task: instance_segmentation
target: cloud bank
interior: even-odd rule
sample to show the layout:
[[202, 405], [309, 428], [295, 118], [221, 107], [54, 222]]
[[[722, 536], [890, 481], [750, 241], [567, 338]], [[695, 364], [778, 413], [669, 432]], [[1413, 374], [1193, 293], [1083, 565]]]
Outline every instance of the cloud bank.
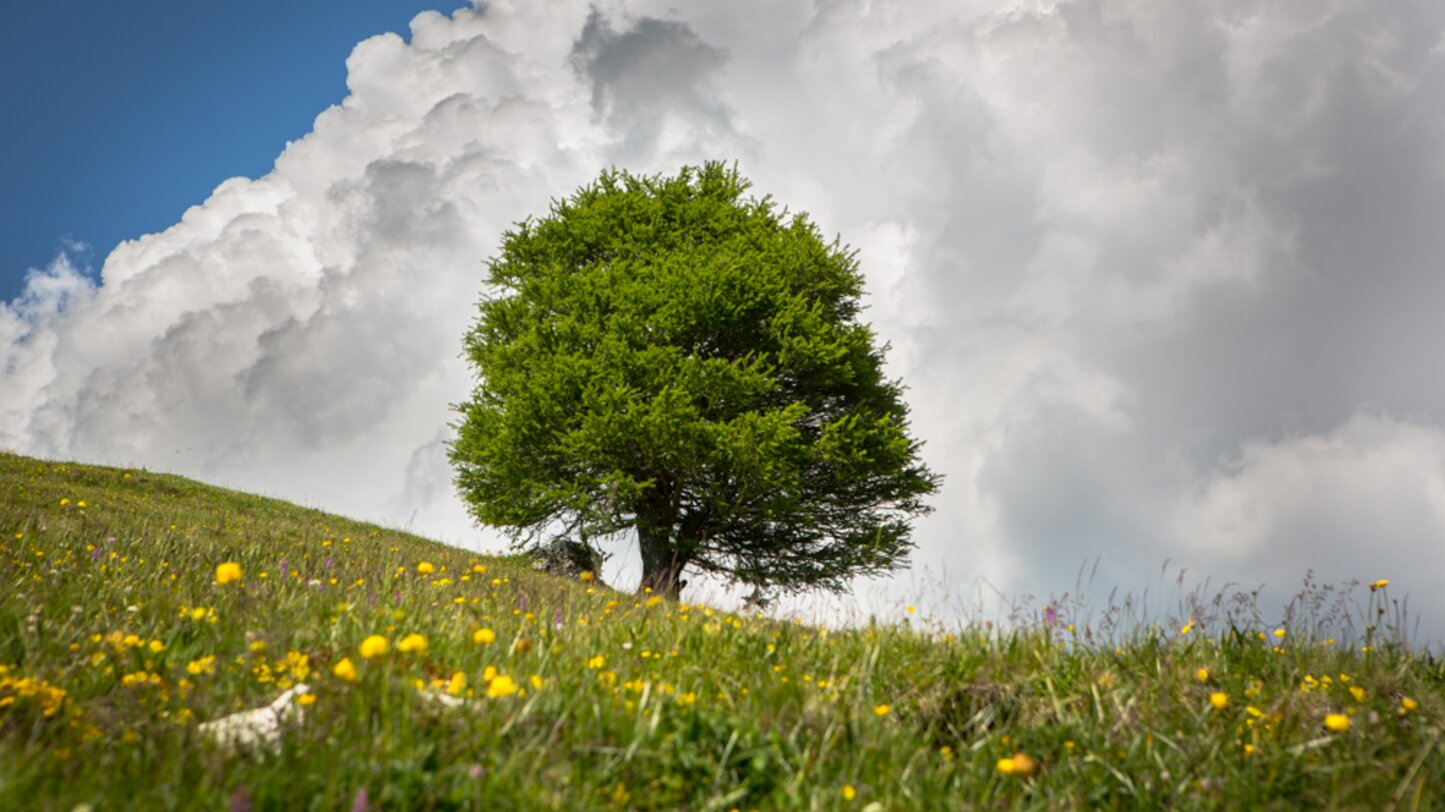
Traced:
[[[0, 311], [0, 444], [25, 453], [164, 468], [412, 528], [472, 547], [497, 544], [470, 524], [452, 492], [444, 451], [451, 411], [472, 385], [459, 348], [501, 232], [612, 165], [660, 173], [711, 158], [736, 159], [759, 193], [769, 193], [859, 249], [874, 327], [891, 343], [890, 369], [905, 381], [927, 460], [947, 477], [934, 514], [917, 525], [915, 567], [1043, 596], [1071, 589], [1081, 562], [1100, 560], [1100, 588], [1150, 585], [1165, 558], [1200, 574], [1291, 594], [1309, 568], [1324, 580], [1392, 578], [1437, 639], [1445, 629], [1445, 390], [1437, 348], [1445, 345], [1445, 273], [1445, 10], [1412, 0], [945, 2], [854, 0], [675, 4], [502, 2], [413, 20], [410, 42], [391, 34], [362, 41], [347, 62], [350, 93], [258, 179], [229, 179], [167, 230], [118, 245], [93, 278], [61, 258]], [[873, 604], [929, 598], [907, 576], [875, 585]]]

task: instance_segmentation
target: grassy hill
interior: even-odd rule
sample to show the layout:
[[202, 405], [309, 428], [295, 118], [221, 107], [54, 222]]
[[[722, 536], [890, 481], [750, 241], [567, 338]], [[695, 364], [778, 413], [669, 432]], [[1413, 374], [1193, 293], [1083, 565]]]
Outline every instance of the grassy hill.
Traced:
[[[483, 557], [402, 533], [166, 475], [0, 455], [0, 809], [144, 808], [319, 809], [551, 809], [1362, 808], [1445, 808], [1445, 663], [1378, 639], [1366, 651], [1321, 639], [1310, 617], [1291, 628], [1230, 629], [1218, 623], [1135, 631], [1110, 643], [1088, 642], [1070, 618], [1005, 634], [974, 626], [944, 634], [909, 619], [836, 632], [627, 594], [534, 572], [521, 560]], [[294, 698], [274, 747], [218, 744], [203, 725], [271, 702], [288, 690]], [[1382, 589], [1364, 595], [1370, 614], [1386, 605]]]

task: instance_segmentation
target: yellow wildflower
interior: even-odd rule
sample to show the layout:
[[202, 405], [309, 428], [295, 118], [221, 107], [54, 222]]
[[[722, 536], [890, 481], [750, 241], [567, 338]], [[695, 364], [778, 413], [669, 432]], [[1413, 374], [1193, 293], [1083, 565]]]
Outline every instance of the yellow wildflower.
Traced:
[[1026, 777], [1033, 774], [1037, 766], [1036, 760], [1024, 753], [1016, 753], [1011, 757], [1001, 758], [996, 763], [996, 768], [999, 773], [1006, 775], [1017, 775], [1021, 777]]
[[189, 662], [186, 666], [186, 670], [188, 674], [195, 675], [210, 674], [214, 673], [216, 656], [212, 655], [200, 658]]
[[496, 641], [496, 635], [494, 631], [488, 628], [479, 628], [473, 633], [473, 642], [480, 645], [488, 645]]
[[1370, 591], [1375, 591], [1387, 587], [1390, 583], [1388, 579], [1380, 579], [1369, 584]]
[[488, 696], [494, 699], [514, 694], [518, 692], [518, 687], [510, 677], [505, 675], [499, 675], [488, 682], [487, 692]]
[[416, 571], [421, 574], [431, 574], [435, 572], [435, 568], [431, 563], [425, 561], [419, 562], [416, 567]]
[[466, 689], [467, 679], [465, 673], [461, 671], [457, 671], [451, 677], [447, 685], [447, 693], [452, 696], [461, 696]]
[[851, 801], [855, 799], [857, 794], [856, 789], [850, 784], [845, 784], [841, 790], [841, 795], [845, 801]]
[[378, 635], [371, 635], [364, 640], [360, 645], [359, 652], [362, 657], [367, 659], [387, 653], [389, 649], [389, 642], [385, 637]]
[[404, 636], [397, 644], [397, 650], [404, 653], [424, 653], [427, 649], [427, 642], [424, 636], [416, 633], [411, 633]]
[[891, 711], [890, 705], [886, 704], [879, 704], [873, 708], [873, 712], [880, 717], [887, 716]]
[[1210, 677], [1210, 671], [1206, 668], [1201, 667], [1196, 672], [1195, 676], [1197, 681], [1203, 683], [1208, 681]]
[[218, 585], [222, 585], [236, 581], [241, 579], [243, 574], [241, 566], [235, 562], [225, 562], [217, 566], [215, 572], [215, 581]]
[[1209, 701], [1215, 710], [1222, 710], [1227, 708], [1230, 702], [1229, 696], [1223, 692], [1215, 692], [1210, 695]]
[[333, 668], [333, 674], [338, 678], [344, 681], [353, 683], [358, 680], [358, 673], [352, 661], [348, 658], [342, 658]]
[[1324, 721], [1325, 727], [1332, 732], [1343, 732], [1349, 729], [1351, 725], [1349, 718], [1344, 714], [1336, 713], [1332, 713], [1325, 716]]

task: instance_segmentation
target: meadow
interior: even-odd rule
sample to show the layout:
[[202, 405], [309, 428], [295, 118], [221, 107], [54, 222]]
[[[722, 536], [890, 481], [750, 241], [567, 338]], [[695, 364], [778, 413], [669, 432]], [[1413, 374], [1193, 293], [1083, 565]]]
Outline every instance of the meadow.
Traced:
[[[1014, 624], [941, 627], [910, 612], [836, 629], [615, 591], [585, 577], [569, 580], [534, 571], [522, 556], [486, 556], [292, 505], [147, 471], [51, 462], [0, 454], [0, 809], [839, 809], [1445, 809], [1445, 661], [1407, 644], [1385, 579], [1360, 584], [1347, 625], [1309, 594], [1282, 625], [1254, 618], [1246, 604], [1202, 601], [1188, 617], [1117, 625], [1052, 606]], [[203, 725], [271, 702], [288, 691], [293, 699], [273, 740], [221, 743]]]

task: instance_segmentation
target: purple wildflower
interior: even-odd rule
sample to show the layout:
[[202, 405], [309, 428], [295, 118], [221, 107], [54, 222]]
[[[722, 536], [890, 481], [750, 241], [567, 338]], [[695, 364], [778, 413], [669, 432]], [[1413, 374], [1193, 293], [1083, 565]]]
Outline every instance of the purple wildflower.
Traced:
[[357, 791], [351, 807], [351, 812], [368, 812], [369, 808], [369, 797], [364, 787]]
[[281, 578], [285, 578], [288, 573], [288, 566], [287, 562], [284, 558], [280, 563], [279, 570], [279, 574]]
[[1045, 606], [1045, 624], [1051, 627], [1057, 622], [1057, 614], [1055, 608], [1051, 605]]

